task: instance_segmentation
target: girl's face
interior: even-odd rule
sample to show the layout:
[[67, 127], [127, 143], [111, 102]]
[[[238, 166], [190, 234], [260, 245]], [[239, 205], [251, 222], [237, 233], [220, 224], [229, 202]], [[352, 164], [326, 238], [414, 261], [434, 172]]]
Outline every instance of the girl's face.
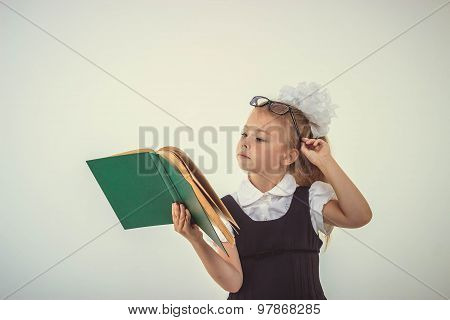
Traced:
[[253, 109], [246, 123], [241, 131], [241, 136], [236, 149], [236, 155], [240, 168], [245, 171], [268, 175], [280, 174], [286, 171], [289, 164], [295, 161], [299, 154], [299, 150], [288, 148], [288, 142], [291, 126], [286, 123], [283, 118], [263, 108], [253, 108]]

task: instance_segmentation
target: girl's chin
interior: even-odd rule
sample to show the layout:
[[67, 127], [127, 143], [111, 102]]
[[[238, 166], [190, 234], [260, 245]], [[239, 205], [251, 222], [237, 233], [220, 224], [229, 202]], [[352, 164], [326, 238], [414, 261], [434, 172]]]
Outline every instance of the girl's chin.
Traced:
[[[250, 162], [250, 159], [245, 159], [245, 161], [238, 161], [239, 168], [245, 171], [255, 171], [255, 167], [254, 167], [253, 163]], [[246, 161], [247, 160], [249, 161]]]

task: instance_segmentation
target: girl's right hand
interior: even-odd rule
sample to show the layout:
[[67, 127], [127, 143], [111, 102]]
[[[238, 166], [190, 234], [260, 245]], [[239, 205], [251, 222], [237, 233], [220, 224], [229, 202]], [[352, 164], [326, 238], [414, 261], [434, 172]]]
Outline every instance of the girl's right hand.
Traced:
[[191, 215], [188, 209], [183, 205], [185, 204], [172, 203], [172, 217], [174, 226], [174, 230], [179, 233], [192, 243], [193, 242], [198, 241], [203, 239], [203, 234], [200, 229], [196, 223], [191, 224]]

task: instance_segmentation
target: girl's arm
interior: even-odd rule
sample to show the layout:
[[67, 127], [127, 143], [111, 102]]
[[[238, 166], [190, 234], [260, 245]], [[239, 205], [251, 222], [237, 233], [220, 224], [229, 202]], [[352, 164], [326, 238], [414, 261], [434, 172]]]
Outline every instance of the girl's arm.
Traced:
[[204, 241], [202, 233], [197, 224], [191, 224], [191, 215], [189, 211], [183, 204], [172, 203], [172, 216], [175, 230], [186, 238], [192, 245], [202, 262], [210, 276], [225, 290], [229, 292], [237, 292], [240, 288], [243, 282], [243, 274], [237, 248], [228, 242], [222, 242], [226, 250], [229, 254], [229, 257], [216, 246], [217, 252]]
[[302, 138], [301, 152], [315, 165], [321, 170], [327, 180], [332, 186], [337, 196], [338, 200], [332, 199], [323, 206], [322, 212], [325, 223], [340, 227], [353, 228], [359, 228], [369, 223], [372, 218], [372, 212], [367, 202], [361, 193], [337, 163], [331, 155], [328, 143], [322, 139], [316, 139]]
[[224, 290], [231, 292], [237, 292], [241, 287], [243, 280], [243, 275], [238, 254], [237, 248], [228, 242], [222, 242], [227, 252], [229, 253], [230, 257], [229, 257], [219, 249], [217, 252], [202, 239], [191, 242], [191, 243], [209, 274]]
[[359, 228], [369, 223], [372, 218], [372, 212], [365, 198], [341, 168], [332, 156], [323, 157], [317, 165], [332, 186], [337, 196], [338, 200], [331, 199], [323, 208], [323, 212], [324, 222], [330, 224], [340, 227], [353, 228]]

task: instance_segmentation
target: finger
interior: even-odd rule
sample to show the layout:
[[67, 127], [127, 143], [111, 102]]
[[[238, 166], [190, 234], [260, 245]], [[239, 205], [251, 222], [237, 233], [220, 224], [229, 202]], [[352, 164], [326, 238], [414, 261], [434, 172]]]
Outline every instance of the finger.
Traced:
[[302, 142], [301, 145], [301, 151], [305, 152], [304, 153], [308, 152], [308, 149], [305, 142]]
[[312, 150], [313, 147], [309, 144], [311, 143], [308, 144], [308, 142], [306, 142], [302, 144], [303, 148], [304, 153], [305, 152], [310, 152], [308, 151]]
[[180, 204], [180, 227], [183, 228], [184, 226], [186, 215], [185, 211], [185, 207], [184, 204]]
[[174, 211], [174, 207], [173, 202], [171, 206], [171, 210], [172, 220], [175, 227], [175, 218]]
[[180, 220], [179, 219], [180, 211], [180, 209], [177, 203], [173, 203], [173, 212], [175, 220], [176, 221]]
[[179, 231], [180, 227], [180, 211], [179, 204], [175, 203], [173, 204], [174, 208], [174, 226], [176, 231]]
[[314, 143], [313, 145], [314, 147], [318, 145], [320, 143], [320, 139], [317, 139]]
[[187, 208], [185, 209], [186, 215], [184, 226], [185, 230], [187, 230], [191, 227], [190, 224], [190, 214], [188, 209]]
[[186, 221], [189, 225], [191, 220], [191, 215], [189, 209], [186, 208]]
[[186, 210], [184, 204], [180, 204], [180, 219], [185, 219], [186, 217]]

